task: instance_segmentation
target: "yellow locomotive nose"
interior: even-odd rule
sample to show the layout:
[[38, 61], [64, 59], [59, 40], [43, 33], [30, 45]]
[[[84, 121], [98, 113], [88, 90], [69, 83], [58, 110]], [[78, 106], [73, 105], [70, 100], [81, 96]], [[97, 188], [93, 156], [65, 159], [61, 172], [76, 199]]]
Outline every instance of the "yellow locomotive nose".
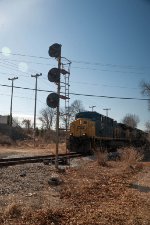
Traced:
[[90, 136], [90, 137], [95, 135], [95, 129], [94, 122], [87, 119], [79, 119], [75, 120], [75, 121], [71, 123], [70, 128], [70, 134], [72, 134], [72, 136], [77, 137], [86, 136]]

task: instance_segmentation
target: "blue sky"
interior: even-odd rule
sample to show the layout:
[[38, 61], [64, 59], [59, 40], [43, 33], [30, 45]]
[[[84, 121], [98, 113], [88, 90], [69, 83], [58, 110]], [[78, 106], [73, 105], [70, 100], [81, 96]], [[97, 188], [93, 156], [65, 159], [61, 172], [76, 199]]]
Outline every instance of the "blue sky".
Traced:
[[[14, 85], [24, 87], [34, 88], [35, 84], [35, 79], [31, 78], [31, 74], [42, 73], [43, 75], [38, 80], [38, 88], [52, 91], [56, 91], [56, 86], [48, 81], [47, 76], [48, 70], [58, 65], [55, 59], [48, 57], [48, 47], [54, 43], [60, 43], [62, 46], [62, 55], [72, 61], [70, 80], [70, 92], [85, 94], [142, 98], [140, 87], [140, 82], [144, 80], [149, 82], [150, 64], [150, 28], [149, 24], [150, 18], [150, 0], [144, 0], [67, 0], [0, 0], [0, 52], [6, 52], [6, 47], [14, 54], [22, 54], [26, 56], [0, 54], [0, 73], [1, 79], [0, 84], [12, 85], [8, 78], [16, 76], [20, 79], [14, 81]], [[128, 113], [139, 115], [140, 120], [139, 128], [144, 129], [144, 125], [150, 118], [147, 101], [113, 99], [90, 97], [78, 96], [70, 95], [70, 103], [77, 99], [82, 101], [85, 109], [90, 110], [89, 106], [95, 105], [95, 110], [100, 113], [105, 114], [104, 108], [111, 108], [108, 115], [119, 122]], [[34, 91], [14, 89], [13, 110], [13, 115], [24, 118], [33, 117], [34, 109]], [[10, 108], [10, 98], [11, 88], [0, 86], [0, 96], [1, 104], [0, 115], [9, 114]], [[48, 94], [43, 92], [38, 92], [37, 111], [38, 118], [40, 110], [46, 106], [46, 98]], [[40, 56], [47, 58], [47, 59], [29, 57], [29, 55]], [[64, 106], [63, 99], [60, 106]]]

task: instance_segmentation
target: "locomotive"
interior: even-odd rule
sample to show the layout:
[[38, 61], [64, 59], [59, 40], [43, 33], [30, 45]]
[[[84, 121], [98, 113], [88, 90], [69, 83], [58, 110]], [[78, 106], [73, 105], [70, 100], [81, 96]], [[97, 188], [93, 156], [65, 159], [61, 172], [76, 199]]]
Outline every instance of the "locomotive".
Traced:
[[139, 146], [143, 145], [146, 139], [146, 135], [143, 131], [136, 128], [133, 128], [122, 123], [117, 123], [117, 121], [113, 120], [113, 119], [98, 113], [94, 111], [83, 111], [85, 112], [80, 112], [76, 114], [75, 119], [74, 121], [70, 123], [70, 131], [68, 140], [67, 144], [67, 148], [72, 152], [75, 152], [85, 154], [89, 154], [93, 153], [93, 150], [98, 150], [103, 151], [107, 149], [108, 152], [115, 151], [117, 150], [117, 148], [128, 146]]

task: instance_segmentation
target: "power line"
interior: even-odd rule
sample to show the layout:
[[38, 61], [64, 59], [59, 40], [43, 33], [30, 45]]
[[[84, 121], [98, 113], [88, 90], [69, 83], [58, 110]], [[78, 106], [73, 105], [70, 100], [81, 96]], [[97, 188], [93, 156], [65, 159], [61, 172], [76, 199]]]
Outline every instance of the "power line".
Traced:
[[[28, 74], [29, 74], [29, 72], [21, 71], [19, 69], [17, 64], [6, 62], [0, 62], [1, 66], [5, 68], [10, 70], [11, 69], [12, 69], [21, 73]], [[32, 69], [31, 68], [31, 70], [32, 70]], [[33, 68], [33, 70], [34, 70], [34, 69]]]
[[[146, 68], [150, 68], [150, 66], [141, 66], [129, 65], [125, 65], [115, 64], [109, 63], [95, 62], [81, 61], [80, 59], [80, 61], [72, 59], [71, 61], [75, 63], [80, 64], [93, 65], [97, 66], [112, 67], [117, 67], [129, 69], [138, 69], [142, 70]], [[9, 53], [10, 55], [17, 56], [26, 57], [40, 59], [48, 60], [50, 59], [49, 57], [39, 56], [32, 55], [19, 53]], [[0, 50], [0, 54], [3, 54], [2, 50], [1, 52]]]
[[[17, 86], [14, 86], [14, 88], [26, 90], [30, 90], [35, 91], [35, 88], [30, 88]], [[46, 90], [38, 89], [36, 90], [38, 91], [45, 92], [52, 93], [53, 91]], [[12, 87], [9, 85], [0, 84], [0, 86], [7, 87]]]
[[88, 70], [86, 69], [91, 70], [106, 72], [122, 73], [128, 74], [130, 73], [131, 74], [135, 74], [142, 75], [146, 73], [142, 72], [138, 72], [128, 71], [114, 70], [102, 69], [95, 68], [83, 67], [76, 67], [72, 66], [72, 68], [83, 69]]
[[[17, 56], [25, 57], [36, 58], [49, 60], [49, 58], [48, 57], [38, 56], [33, 55], [29, 55], [18, 53], [9, 53], [10, 55]], [[1, 52], [0, 50], [0, 54], [3, 54], [2, 50]]]
[[[131, 87], [123, 86], [111, 85], [103, 84], [99, 85], [98, 83], [82, 82], [83, 81], [77, 82], [70, 81], [70, 83], [77, 84], [82, 84], [80, 85], [85, 84], [83, 85], [101, 86], [114, 88], [129, 89], [139, 89], [136, 87]], [[48, 79], [46, 77], [42, 77], [41, 80], [45, 83], [44, 84], [50, 85], [49, 84], [44, 82], [44, 81]], [[0, 72], [0, 74], [3, 74], [6, 75], [4, 74], [8, 75], [8, 73], [4, 72]], [[20, 78], [20, 76], [29, 78], [29, 76], [23, 75], [19, 75]], [[29, 75], [31, 74], [27, 73], [25, 73]], [[14, 74], [9, 74], [10, 76]]]
[[72, 62], [80, 64], [93, 65], [97, 66], [112, 67], [118, 67], [128, 69], [138, 69], [143, 70], [145, 68], [150, 68], [150, 66], [141, 66], [127, 65], [114, 64], [108, 63], [94, 62], [83, 61], [71, 60]]
[[[30, 61], [25, 61], [27, 60], [23, 61], [23, 62], [27, 63], [31, 64], [44, 65], [49, 66], [53, 64], [49, 63], [45, 63]], [[8, 62], [22, 62], [21, 60], [11, 59], [2, 59], [1, 57], [0, 61], [1, 60]]]
[[[121, 73], [125, 74], [123, 73], [128, 74], [135, 74], [142, 75], [146, 73], [143, 72], [129, 71], [116, 70], [102, 69], [97, 68], [83, 67], [73, 66], [71, 67], [77, 69], [90, 70], [97, 71], [108, 72]], [[50, 64], [40, 63], [36, 63], [34, 64], [47, 65], [52, 65]], [[30, 63], [35, 63], [33, 62], [29, 62], [25, 61], [23, 62]], [[4, 59], [8, 64], [9, 62]], [[17, 61], [20, 62], [22, 61]], [[13, 65], [8, 65], [11, 66]], [[0, 63], [2, 63], [1, 61]]]
[[[81, 96], [88, 97], [94, 97], [103, 98], [116, 99], [129, 100], [133, 100], [146, 101], [150, 101], [150, 99], [141, 98], [129, 97], [123, 97], [111, 96], [95, 95], [89, 94], [73, 93], [73, 92], [69, 94], [71, 95]], [[30, 90], [35, 91], [35, 89], [31, 88], [24, 87], [14, 86], [14, 88], [22, 89], [26, 90]], [[36, 90], [38, 91], [50, 93], [55, 92], [53, 91], [39, 89]], [[12, 87], [9, 85], [0, 84], [0, 86], [7, 87]], [[63, 92], [59, 92], [63, 94], [65, 93]]]
[[[34, 98], [25, 97], [16, 95], [15, 95], [13, 96], [16, 98], [18, 98], [32, 100], [33, 102]], [[1, 96], [10, 96], [8, 97], [12, 96], [10, 94], [6, 94], [0, 93]], [[45, 101], [45, 103], [38, 99], [37, 100], [37, 101], [45, 105], [46, 103]]]
[[131, 97], [122, 97], [108, 96], [95, 95], [83, 94], [74, 93], [70, 93], [70, 95], [84, 96], [87, 97], [93, 97], [106, 98], [115, 99], [130, 100], [135, 100], [148, 101], [146, 100], [150, 101], [150, 99], [139, 98]]

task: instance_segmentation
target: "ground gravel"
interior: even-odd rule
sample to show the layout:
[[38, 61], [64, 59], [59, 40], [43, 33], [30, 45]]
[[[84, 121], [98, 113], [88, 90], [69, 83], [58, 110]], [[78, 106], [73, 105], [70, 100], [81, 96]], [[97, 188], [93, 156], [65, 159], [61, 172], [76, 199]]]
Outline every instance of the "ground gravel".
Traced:
[[[150, 172], [149, 168], [138, 168], [128, 167], [124, 168], [119, 162], [110, 163], [105, 167], [98, 165], [97, 161], [88, 159], [80, 159], [72, 162], [73, 167], [67, 167], [63, 170], [56, 171], [53, 165], [45, 165], [42, 163], [32, 164], [28, 164], [12, 166], [0, 169], [0, 224], [11, 225], [18, 224], [22, 225], [26, 224], [35, 225], [78, 225], [89, 225], [106, 224], [110, 225], [114, 224], [119, 225], [150, 225], [150, 219], [149, 210], [150, 208], [150, 192], [145, 193], [141, 191], [143, 189], [135, 189], [131, 188], [131, 183], [138, 180], [138, 184], [140, 184], [140, 179], [142, 178], [141, 186], [150, 185], [144, 181], [143, 177], [145, 176], [148, 182]], [[49, 180], [52, 176], [61, 179], [62, 183], [56, 186], [49, 185]]]

